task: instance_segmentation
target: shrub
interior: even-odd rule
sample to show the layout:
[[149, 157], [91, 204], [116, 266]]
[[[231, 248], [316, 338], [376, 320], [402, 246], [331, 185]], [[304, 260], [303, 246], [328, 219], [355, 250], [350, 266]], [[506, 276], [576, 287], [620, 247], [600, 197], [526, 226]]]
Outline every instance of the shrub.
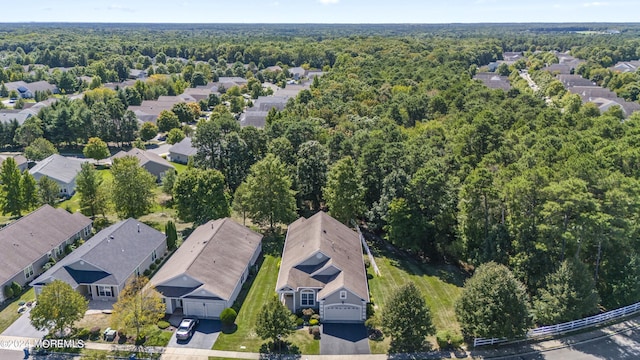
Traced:
[[162, 260], [161, 256], [160, 258], [156, 258], [155, 263], [156, 264], [160, 264]]
[[364, 257], [364, 262], [365, 268], [369, 268], [371, 264], [369, 259], [368, 257]]
[[319, 320], [317, 319], [312, 319], [309, 321], [309, 325], [312, 326], [317, 326], [319, 324]]
[[122, 338], [126, 338], [126, 334], [125, 330], [121, 329], [120, 328], [117, 332], [118, 337], [122, 339]]
[[232, 308], [225, 308], [222, 312], [220, 316], [220, 319], [223, 325], [228, 326], [229, 326], [233, 325], [235, 321], [237, 316], [237, 312]]
[[97, 340], [100, 336], [100, 327], [99, 327], [95, 326], [97, 327], [92, 327], [89, 332], [90, 332], [90, 338], [93, 340]]
[[311, 308], [306, 308], [308, 309], [303, 309], [302, 312], [303, 316], [309, 318], [316, 312]]
[[158, 328], [163, 329], [163, 330], [169, 327], [170, 325], [170, 323], [166, 321], [162, 320], [159, 320], [157, 324]]
[[296, 318], [296, 326], [299, 327], [303, 326], [304, 322], [305, 321], [301, 318]]
[[77, 337], [83, 340], [87, 340], [89, 338], [90, 332], [89, 330], [85, 328], [82, 328], [78, 330], [76, 334]]
[[436, 333], [436, 339], [439, 349], [446, 349], [459, 348], [463, 341], [462, 335], [452, 332], [448, 330], [441, 330]]
[[14, 294], [13, 291], [12, 287], [10, 285], [6, 285], [3, 292], [6, 299], [11, 298], [12, 298]]
[[149, 267], [150, 270], [155, 270], [157, 266], [156, 265], [155, 263], [151, 263]]
[[381, 327], [381, 321], [379, 316], [374, 315], [370, 317], [365, 321], [365, 326], [370, 329], [377, 329]]
[[64, 249], [65, 255], [66, 255], [70, 254], [74, 249], [75, 251], [75, 246], [71, 244], [67, 244]]
[[314, 339], [319, 340], [321, 335], [319, 326], [315, 325], [317, 326], [313, 326], [309, 329], [311, 329], [311, 334], [313, 335]]
[[151, 272], [149, 269], [145, 269], [143, 272], [144, 277], [145, 276], [149, 276]]
[[320, 319], [320, 315], [318, 314], [313, 314], [311, 317], [311, 319], [314, 319], [319, 321]]
[[11, 288], [13, 292], [13, 295], [17, 297], [18, 296], [22, 293], [22, 289], [23, 289], [21, 285], [14, 281], [11, 285]]

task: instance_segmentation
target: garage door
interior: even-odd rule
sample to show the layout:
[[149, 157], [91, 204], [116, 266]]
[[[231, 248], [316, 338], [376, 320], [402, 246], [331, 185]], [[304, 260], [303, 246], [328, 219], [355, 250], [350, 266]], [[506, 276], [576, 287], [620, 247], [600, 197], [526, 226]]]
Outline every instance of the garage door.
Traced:
[[184, 301], [184, 312], [185, 316], [195, 316], [199, 318], [219, 318], [221, 313], [224, 308], [224, 302], [210, 302], [212, 301], [204, 302], [195, 302], [190, 302]]
[[334, 305], [325, 305], [324, 310], [324, 321], [327, 322], [356, 321], [361, 321], [361, 307], [356, 305], [349, 305], [338, 304]]

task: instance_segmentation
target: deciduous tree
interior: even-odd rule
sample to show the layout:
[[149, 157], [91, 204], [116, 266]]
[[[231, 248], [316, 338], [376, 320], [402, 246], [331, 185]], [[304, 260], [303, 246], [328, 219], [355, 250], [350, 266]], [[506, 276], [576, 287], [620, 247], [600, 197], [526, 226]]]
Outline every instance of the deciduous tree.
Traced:
[[270, 339], [275, 344], [280, 345], [281, 339], [293, 333], [295, 324], [291, 317], [291, 313], [277, 297], [273, 297], [260, 311], [256, 323], [256, 334], [264, 340]]
[[32, 174], [26, 171], [22, 174], [20, 182], [22, 205], [22, 209], [28, 212], [36, 208], [39, 204], [39, 198], [38, 194], [37, 183], [35, 179]]
[[106, 158], [110, 156], [109, 148], [106, 143], [99, 138], [93, 137], [88, 139], [87, 145], [83, 149], [83, 153], [85, 157], [95, 159], [99, 164], [99, 161]]
[[59, 153], [58, 152], [54, 145], [46, 139], [42, 138], [38, 138], [33, 140], [30, 145], [26, 147], [24, 152], [26, 157], [31, 160], [35, 161], [39, 161], [45, 159], [51, 155]]
[[65, 329], [72, 327], [75, 322], [83, 318], [88, 308], [88, 301], [68, 284], [60, 280], [56, 280], [44, 286], [38, 297], [37, 305], [31, 310], [30, 317], [31, 323], [37, 330], [48, 330], [52, 334], [62, 334]]
[[144, 330], [147, 326], [156, 324], [165, 315], [165, 306], [159, 293], [151, 286], [147, 286], [148, 282], [148, 278], [139, 276], [130, 280], [120, 294], [117, 301], [113, 306], [113, 312], [111, 320], [111, 326], [117, 329], [134, 330], [137, 342], [145, 336]]
[[22, 200], [21, 181], [21, 174], [13, 157], [9, 157], [4, 160], [0, 169], [0, 182], [3, 196], [1, 204], [2, 204], [2, 211], [3, 215], [10, 214], [13, 216], [20, 216], [23, 208]]
[[429, 308], [425, 301], [424, 297], [414, 283], [410, 282], [395, 292], [390, 300], [385, 306], [382, 316], [382, 324], [386, 332], [391, 338], [389, 353], [414, 353], [428, 350], [429, 346], [426, 337], [435, 333], [435, 329], [433, 325]]
[[229, 201], [229, 197], [225, 189], [225, 184], [224, 177], [219, 171], [212, 169], [202, 170], [204, 169], [190, 168], [179, 174], [173, 187], [173, 195], [176, 208], [180, 219], [187, 222], [194, 222], [197, 224], [202, 224], [210, 220], [229, 216], [230, 212]]
[[112, 200], [116, 211], [120, 218], [125, 219], [130, 217], [137, 218], [145, 214], [150, 210], [154, 203], [154, 195], [153, 191], [155, 184], [155, 177], [146, 170], [140, 166], [137, 158], [130, 156], [113, 159], [113, 165], [111, 169], [113, 176]]
[[38, 190], [40, 202], [42, 204], [48, 204], [56, 208], [58, 200], [60, 196], [60, 187], [56, 181], [46, 176], [42, 176], [38, 181]]
[[99, 214], [105, 215], [108, 202], [108, 193], [105, 188], [101, 174], [95, 169], [93, 165], [85, 161], [81, 166], [81, 169], [76, 178], [76, 191], [78, 192], [80, 199], [80, 206], [82, 213], [93, 218]]
[[346, 224], [350, 220], [362, 214], [364, 210], [364, 190], [361, 181], [360, 173], [351, 157], [345, 157], [334, 164], [329, 171], [326, 185], [323, 190], [324, 196], [331, 215], [340, 221]]

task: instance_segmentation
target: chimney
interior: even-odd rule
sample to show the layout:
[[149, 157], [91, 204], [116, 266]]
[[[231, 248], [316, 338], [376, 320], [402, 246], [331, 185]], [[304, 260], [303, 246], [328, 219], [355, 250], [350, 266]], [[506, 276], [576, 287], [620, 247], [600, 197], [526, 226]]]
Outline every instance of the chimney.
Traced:
[[140, 225], [138, 222], [137, 227], [137, 232], [140, 233]]

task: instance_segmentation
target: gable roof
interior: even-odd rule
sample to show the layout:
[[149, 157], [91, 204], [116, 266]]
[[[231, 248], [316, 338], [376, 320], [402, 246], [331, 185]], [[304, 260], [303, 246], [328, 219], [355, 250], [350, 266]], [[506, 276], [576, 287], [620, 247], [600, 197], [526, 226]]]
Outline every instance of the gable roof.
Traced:
[[157, 287], [167, 281], [183, 275], [187, 275], [203, 284], [189, 291], [204, 290], [228, 301], [231, 297], [241, 276], [261, 243], [262, 235], [253, 231], [229, 218], [224, 218], [210, 221], [200, 226], [189, 236], [151, 280], [152, 285]]
[[192, 146], [192, 139], [189, 137], [185, 137], [183, 140], [173, 145], [169, 150], [170, 153], [178, 154], [186, 156], [192, 156], [196, 154], [197, 153], [197, 149]]
[[54, 154], [37, 163], [29, 172], [34, 175], [39, 174], [67, 184], [73, 182], [77, 174], [81, 170], [81, 166], [85, 161], [85, 160], [74, 158], [65, 157], [57, 154]]
[[488, 73], [480, 72], [482, 73], [477, 73], [474, 77], [475, 80], [479, 80], [486, 86], [493, 89], [499, 89], [508, 90], [511, 88], [509, 80], [507, 76], [501, 76], [495, 73]]
[[44, 205], [31, 213], [0, 229], [0, 264], [0, 284], [4, 283], [28, 266], [62, 243], [92, 224], [90, 219], [79, 213], [70, 214], [65, 209], [56, 209], [48, 205]]
[[[45, 282], [50, 278], [60, 279], [75, 287], [82, 283], [88, 283], [99, 280], [104, 284], [120, 285], [125, 282], [128, 278], [145, 259], [167, 239], [164, 234], [133, 218], [129, 218], [108, 227], [99, 232], [70, 254], [59, 261], [46, 272], [34, 280], [31, 284], [37, 284]], [[97, 270], [91, 271], [79, 271], [68, 267], [82, 260]]]
[[25, 166], [25, 168], [28, 161], [23, 155], [17, 154], [0, 154], [0, 167], [2, 164], [7, 158], [12, 157], [15, 161], [17, 166], [20, 168], [20, 166]]
[[8, 123], [15, 119], [20, 126], [30, 117], [34, 115], [31, 112], [23, 110], [7, 109], [0, 109], [0, 123]]
[[127, 152], [121, 151], [112, 156], [112, 159], [117, 158], [121, 158], [127, 156], [132, 156], [138, 159], [139, 163], [141, 167], [145, 167], [147, 164], [152, 163], [160, 165], [169, 168], [174, 168], [174, 166], [166, 160], [160, 156], [152, 152], [136, 148], [133, 148]]
[[[281, 264], [277, 282], [276, 289], [281, 289], [286, 286], [296, 289], [302, 287], [321, 287], [317, 298], [323, 298], [342, 288], [348, 289], [357, 296], [369, 300], [367, 279], [363, 259], [362, 246], [358, 234], [323, 211], [317, 213], [308, 219], [300, 218], [289, 225], [285, 242]], [[308, 269], [299, 265], [319, 252], [325, 255], [330, 259], [313, 269]], [[341, 271], [336, 275], [328, 278], [316, 277], [312, 276], [313, 272], [332, 266]]]

